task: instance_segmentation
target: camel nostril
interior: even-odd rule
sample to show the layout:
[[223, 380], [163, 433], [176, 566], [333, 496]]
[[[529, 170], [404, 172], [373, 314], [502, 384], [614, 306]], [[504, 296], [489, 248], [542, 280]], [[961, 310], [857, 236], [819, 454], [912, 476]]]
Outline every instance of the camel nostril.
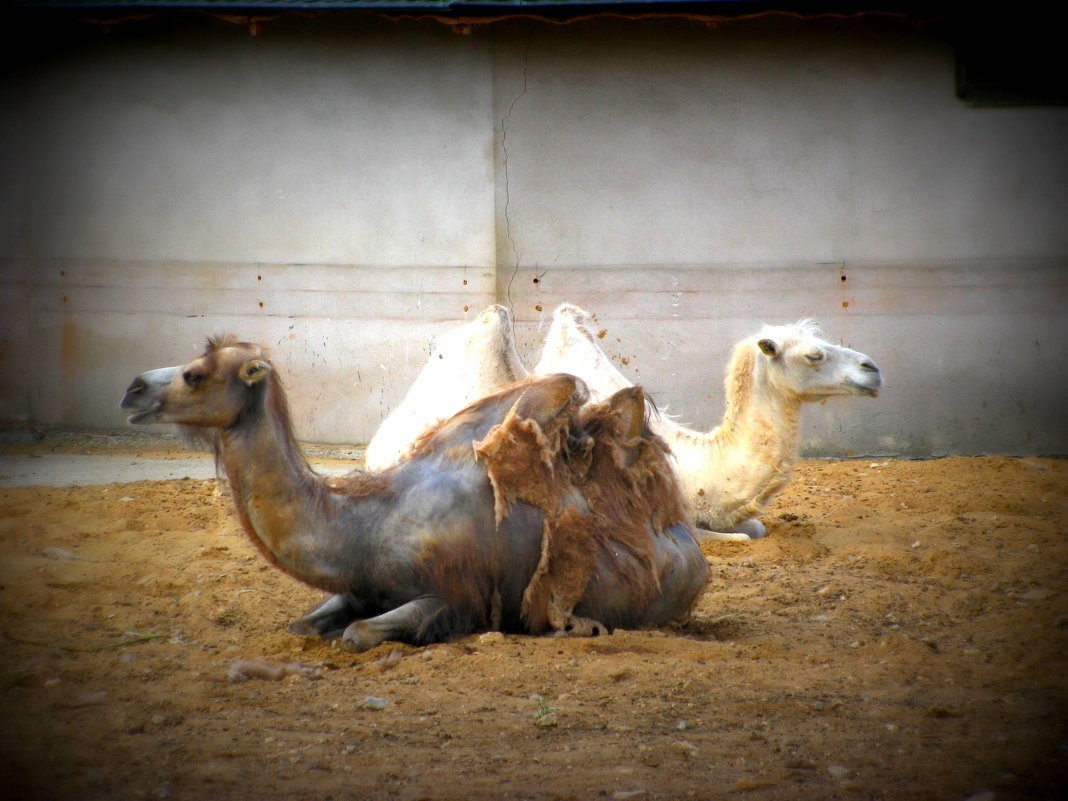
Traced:
[[879, 372], [879, 368], [873, 361], [869, 360], [861, 361], [860, 367], [864, 370], [871, 372]]
[[145, 383], [140, 378], [136, 378], [129, 386], [126, 390], [127, 394], [136, 394], [142, 392], [146, 387]]

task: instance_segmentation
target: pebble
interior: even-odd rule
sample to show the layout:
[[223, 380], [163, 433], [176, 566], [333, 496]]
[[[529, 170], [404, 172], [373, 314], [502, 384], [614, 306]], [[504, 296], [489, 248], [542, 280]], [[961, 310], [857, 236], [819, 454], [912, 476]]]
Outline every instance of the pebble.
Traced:
[[1038, 600], [1045, 600], [1053, 594], [1051, 590], [1044, 588], [1037, 588], [1026, 591], [1019, 596], [1023, 600], [1035, 601]]
[[405, 653], [399, 649], [393, 649], [388, 654], [378, 659], [373, 663], [376, 668], [383, 671], [395, 667], [404, 659]]
[[42, 555], [49, 559], [67, 561], [73, 561], [80, 560], [78, 556], [71, 552], [61, 548], [52, 546], [42, 550]]
[[90, 706], [104, 703], [107, 694], [106, 691], [96, 691], [92, 692], [86, 692], [81, 695], [71, 703], [72, 706], [79, 707]]
[[687, 756], [698, 756], [699, 750], [697, 746], [690, 742], [681, 740], [673, 743], [673, 747]]
[[827, 771], [832, 778], [839, 780], [846, 778], [850, 772], [848, 768], [838, 765], [827, 765]]
[[371, 696], [366, 696], [359, 705], [364, 708], [380, 710], [385, 708], [391, 703], [387, 700], [382, 698]]

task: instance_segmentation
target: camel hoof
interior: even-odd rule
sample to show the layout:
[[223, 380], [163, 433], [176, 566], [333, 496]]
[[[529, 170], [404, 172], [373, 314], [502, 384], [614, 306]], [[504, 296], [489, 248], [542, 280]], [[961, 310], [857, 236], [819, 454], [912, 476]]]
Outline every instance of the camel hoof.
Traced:
[[305, 636], [319, 636], [319, 632], [304, 618], [299, 618], [288, 625], [287, 631], [294, 634]]
[[762, 538], [766, 536], [766, 529], [759, 519], [751, 518], [741, 522], [736, 528], [736, 532], [748, 535], [749, 539], [754, 540]]

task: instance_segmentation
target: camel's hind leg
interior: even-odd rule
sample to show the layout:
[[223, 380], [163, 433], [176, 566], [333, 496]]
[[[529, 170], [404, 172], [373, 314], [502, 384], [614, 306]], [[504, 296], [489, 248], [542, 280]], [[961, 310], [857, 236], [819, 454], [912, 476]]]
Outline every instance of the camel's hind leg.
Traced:
[[341, 638], [335, 644], [340, 648], [359, 652], [367, 650], [387, 640], [392, 640], [416, 644], [438, 640], [444, 632], [439, 631], [441, 621], [447, 617], [447, 607], [444, 601], [434, 596], [424, 596], [412, 600], [386, 613], [370, 618], [353, 622], [346, 628]]

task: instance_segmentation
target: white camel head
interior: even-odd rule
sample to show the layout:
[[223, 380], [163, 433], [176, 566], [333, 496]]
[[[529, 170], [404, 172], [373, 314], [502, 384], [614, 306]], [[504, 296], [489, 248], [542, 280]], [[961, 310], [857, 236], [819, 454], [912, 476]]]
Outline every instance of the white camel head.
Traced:
[[763, 365], [768, 382], [785, 395], [792, 395], [801, 401], [810, 402], [841, 395], [862, 395], [875, 397], [883, 384], [881, 372], [873, 360], [867, 355], [845, 347], [833, 345], [822, 338], [817, 324], [809, 319], [791, 325], [765, 326], [752, 341], [763, 357]]

